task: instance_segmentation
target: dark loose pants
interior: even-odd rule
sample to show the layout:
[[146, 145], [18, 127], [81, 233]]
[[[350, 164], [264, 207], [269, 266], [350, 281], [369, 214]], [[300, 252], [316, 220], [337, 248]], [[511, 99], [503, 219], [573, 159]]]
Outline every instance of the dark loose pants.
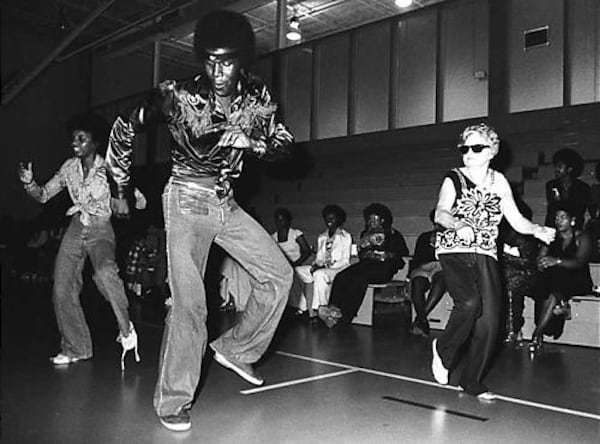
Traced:
[[330, 300], [330, 305], [336, 305], [342, 312], [342, 322], [348, 323], [352, 321], [361, 305], [367, 288], [370, 283], [381, 283], [389, 281], [393, 276], [396, 270], [393, 264], [388, 262], [362, 261], [350, 266], [337, 274], [332, 285]]
[[500, 313], [501, 285], [496, 260], [488, 255], [466, 253], [444, 254], [439, 256], [445, 274], [448, 291], [454, 302], [454, 307], [444, 331], [438, 340], [437, 349], [445, 367], [450, 369], [457, 363], [459, 351], [466, 342], [470, 340], [464, 359], [464, 368], [459, 383], [467, 393], [478, 394], [488, 389], [480, 382], [491, 358], [498, 332]]

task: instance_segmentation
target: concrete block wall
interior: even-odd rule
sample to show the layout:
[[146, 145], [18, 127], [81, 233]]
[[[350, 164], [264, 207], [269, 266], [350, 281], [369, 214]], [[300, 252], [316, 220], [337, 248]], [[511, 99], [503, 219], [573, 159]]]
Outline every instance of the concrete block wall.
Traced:
[[[356, 239], [363, 228], [362, 209], [371, 202], [380, 202], [390, 207], [394, 216], [394, 226], [404, 235], [412, 255], [417, 236], [431, 227], [428, 215], [436, 203], [440, 185], [444, 174], [450, 169], [460, 165], [460, 157], [452, 144], [445, 143], [439, 145], [405, 146], [354, 149], [313, 152], [308, 148], [313, 164], [311, 170], [299, 179], [285, 180], [263, 177], [261, 192], [249, 203], [270, 232], [274, 229], [272, 212], [279, 207], [288, 208], [294, 216], [293, 226], [304, 231], [308, 241], [314, 245], [318, 234], [325, 229], [320, 214], [323, 207], [330, 203], [340, 205], [347, 213], [346, 228]], [[542, 222], [545, 215], [545, 182], [553, 177], [551, 161], [553, 152], [565, 143], [581, 148], [581, 154], [587, 160], [583, 178], [590, 183], [596, 180], [591, 176], [596, 160], [600, 158], [600, 149], [593, 150], [594, 146], [600, 147], [600, 133], [581, 132], [578, 136], [570, 133], [552, 138], [545, 133], [536, 138], [535, 134], [513, 139], [510, 144], [510, 165], [503, 171], [511, 183], [523, 185], [524, 199], [533, 210], [534, 221]]]

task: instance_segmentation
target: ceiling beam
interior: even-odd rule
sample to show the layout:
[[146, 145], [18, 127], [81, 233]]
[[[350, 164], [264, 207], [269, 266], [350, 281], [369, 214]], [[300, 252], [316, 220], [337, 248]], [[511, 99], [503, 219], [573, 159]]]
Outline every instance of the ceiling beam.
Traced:
[[14, 85], [8, 85], [6, 90], [2, 95], [2, 104], [6, 105], [12, 101], [20, 92], [46, 68], [50, 65], [59, 54], [82, 32], [98, 17], [117, 0], [107, 0], [103, 2], [93, 11], [72, 31], [61, 41], [57, 47], [53, 50], [28, 74], [21, 79], [17, 80]]
[[185, 5], [177, 9], [177, 13], [164, 18], [160, 22], [147, 27], [143, 30], [130, 35], [123, 39], [105, 48], [104, 57], [115, 57], [125, 55], [139, 47], [147, 45], [157, 40], [170, 39], [168, 40], [178, 39], [193, 32], [197, 19], [209, 12], [216, 9], [225, 9], [243, 13], [271, 3], [274, 0], [196, 0]]

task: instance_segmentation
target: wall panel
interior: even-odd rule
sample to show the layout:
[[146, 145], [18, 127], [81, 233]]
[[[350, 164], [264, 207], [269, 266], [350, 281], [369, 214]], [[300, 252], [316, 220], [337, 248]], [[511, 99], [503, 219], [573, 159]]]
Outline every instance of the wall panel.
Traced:
[[[563, 0], [510, 0], [509, 10], [508, 49], [508, 92], [509, 112], [515, 112], [563, 106], [564, 27], [563, 22]], [[539, 46], [524, 50], [524, 31], [538, 28], [548, 26], [549, 45]]]
[[343, 33], [323, 40], [316, 44], [317, 70], [317, 77], [318, 81], [316, 95], [316, 128], [314, 128], [314, 136], [320, 139], [347, 135], [348, 123], [348, 91], [349, 69], [349, 33]]
[[489, 6], [487, 0], [477, 1], [472, 0], [460, 2], [453, 2], [442, 8], [441, 23], [441, 33], [440, 62], [442, 105], [441, 116], [443, 122], [483, 116], [487, 116], [488, 110], [488, 21]]
[[436, 101], [436, 42], [437, 14], [435, 9], [431, 8], [420, 13], [399, 19], [396, 23], [398, 28], [396, 47], [398, 48], [397, 53], [393, 55], [393, 62], [396, 66], [397, 77], [395, 81], [397, 92], [395, 100], [396, 117], [394, 127], [398, 128], [429, 124], [435, 123]]
[[266, 57], [262, 57], [258, 60], [253, 68], [254, 73], [260, 77], [265, 83], [273, 94], [273, 77], [272, 79], [273, 71], [273, 56], [271, 55]]
[[311, 47], [296, 47], [285, 52], [281, 58], [282, 67], [281, 72], [281, 84], [282, 88], [280, 100], [282, 105], [285, 124], [290, 128], [295, 137], [297, 142], [310, 140], [311, 130], [312, 73], [313, 65], [313, 52]]
[[568, 25], [568, 39], [569, 63], [567, 68], [569, 72], [569, 104], [573, 105], [600, 101], [600, 2], [596, 0], [572, 0], [567, 3]]
[[355, 105], [354, 114], [355, 120], [353, 124], [355, 134], [386, 130], [389, 122], [389, 105], [390, 93], [389, 89], [390, 63], [390, 21], [385, 21], [372, 26], [362, 28], [356, 32], [356, 57], [354, 65], [355, 73], [355, 83], [356, 87], [354, 105]]

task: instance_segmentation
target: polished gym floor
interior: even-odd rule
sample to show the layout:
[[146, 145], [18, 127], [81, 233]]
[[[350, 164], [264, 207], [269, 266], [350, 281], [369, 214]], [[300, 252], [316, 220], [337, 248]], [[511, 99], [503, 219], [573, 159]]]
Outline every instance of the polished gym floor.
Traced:
[[[120, 346], [114, 341], [118, 330], [109, 308], [93, 288], [85, 288], [82, 301], [94, 340], [94, 359], [64, 367], [53, 367], [47, 358], [59, 350], [49, 285], [3, 281], [2, 294], [2, 443], [238, 443], [600, 443], [600, 349], [548, 344], [542, 354], [532, 359], [525, 347], [502, 347], [485, 383], [501, 397], [493, 402], [483, 402], [457, 391], [453, 386], [438, 386], [430, 373], [430, 341], [407, 334], [408, 317], [401, 313], [383, 318], [373, 327], [356, 326], [331, 330], [321, 325], [310, 325], [289, 315], [284, 316], [272, 346], [257, 368], [267, 381], [263, 387], [253, 387], [206, 356], [199, 394], [192, 410], [192, 430], [179, 434], [162, 428], [151, 406], [165, 309], [159, 301], [147, 300], [131, 306], [140, 340], [141, 363], [136, 363], [130, 352], [125, 373], [119, 368]], [[218, 311], [218, 306], [211, 310], [210, 327], [213, 336], [234, 321], [234, 315]]]

